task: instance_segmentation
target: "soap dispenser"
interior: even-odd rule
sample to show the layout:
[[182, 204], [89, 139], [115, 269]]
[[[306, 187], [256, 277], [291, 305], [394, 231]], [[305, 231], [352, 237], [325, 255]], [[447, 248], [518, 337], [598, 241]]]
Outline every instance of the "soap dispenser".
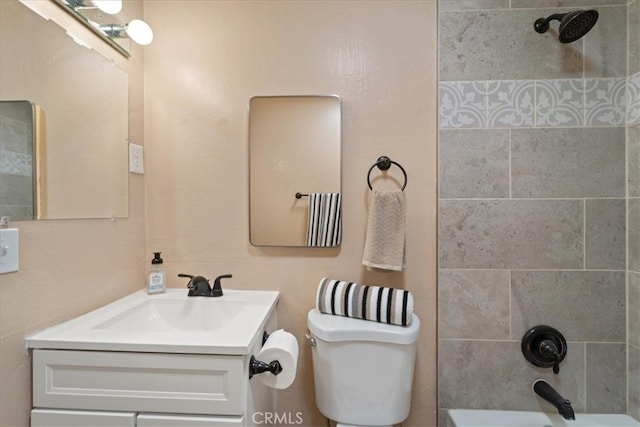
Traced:
[[154, 257], [151, 262], [151, 269], [149, 274], [148, 289], [148, 294], [157, 294], [166, 292], [166, 272], [163, 265], [163, 260], [161, 257], [161, 252], [154, 252]]

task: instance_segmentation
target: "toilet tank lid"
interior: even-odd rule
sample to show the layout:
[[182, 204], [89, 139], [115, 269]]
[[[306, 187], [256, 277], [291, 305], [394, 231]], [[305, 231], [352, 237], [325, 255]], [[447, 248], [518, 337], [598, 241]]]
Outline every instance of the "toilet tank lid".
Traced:
[[412, 313], [412, 320], [410, 326], [404, 326], [392, 325], [371, 321], [321, 313], [315, 308], [309, 311], [307, 318], [307, 325], [311, 333], [319, 338], [329, 342], [338, 341], [369, 341], [384, 342], [398, 344], [410, 344], [416, 341], [419, 334], [420, 326], [420, 321], [416, 315]]

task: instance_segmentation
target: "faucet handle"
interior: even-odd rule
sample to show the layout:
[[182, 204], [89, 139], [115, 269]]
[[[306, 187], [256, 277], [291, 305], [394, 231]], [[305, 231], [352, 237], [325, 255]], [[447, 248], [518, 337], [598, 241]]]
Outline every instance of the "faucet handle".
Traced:
[[547, 325], [538, 325], [527, 331], [523, 337], [521, 347], [524, 358], [536, 366], [545, 368], [552, 367], [554, 374], [559, 374], [559, 365], [565, 358], [567, 351], [567, 345], [566, 340], [562, 334], [557, 330]]
[[178, 277], [187, 278], [191, 279], [190, 280], [187, 285], [188, 288], [190, 289], [195, 288], [195, 285], [192, 280], [194, 277], [193, 275], [180, 273], [179, 272]]
[[232, 278], [232, 274], [224, 274], [226, 275], [221, 275], [215, 278], [214, 283], [214, 285], [211, 292], [211, 296], [214, 297], [219, 297], [223, 295], [223, 293], [221, 285], [221, 279], [228, 278]]
[[557, 345], [552, 339], [543, 339], [539, 344], [539, 351], [540, 355], [544, 357], [553, 363], [553, 370], [554, 374], [559, 374], [559, 364], [562, 359]]

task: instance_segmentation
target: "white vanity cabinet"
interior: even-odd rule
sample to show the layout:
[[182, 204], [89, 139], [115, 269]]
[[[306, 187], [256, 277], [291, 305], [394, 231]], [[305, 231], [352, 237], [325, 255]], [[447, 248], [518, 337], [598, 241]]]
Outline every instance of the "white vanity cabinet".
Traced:
[[[86, 351], [35, 349], [33, 353], [33, 396], [32, 427], [72, 426], [147, 427], [191, 427], [252, 426], [252, 415], [257, 412], [275, 412], [274, 390], [265, 387], [256, 376], [250, 381], [248, 377], [250, 356]], [[257, 354], [261, 346], [255, 345], [253, 354]]]
[[[275, 413], [275, 390], [266, 386], [260, 381], [259, 375], [272, 375], [268, 372], [248, 378], [251, 355], [257, 356], [263, 344], [263, 334], [273, 332], [276, 328], [277, 292], [259, 320], [259, 315], [250, 333], [244, 337], [237, 334], [221, 335], [210, 345], [203, 345], [213, 335], [206, 331], [183, 331], [184, 345], [176, 335], [169, 344], [150, 342], [171, 335], [158, 332], [156, 337], [150, 332], [117, 341], [112, 336], [121, 332], [94, 326], [104, 324], [102, 317], [95, 319], [93, 330], [102, 331], [93, 333], [85, 328], [71, 336], [76, 319], [58, 326], [52, 331], [45, 330], [26, 339], [32, 355], [33, 405], [30, 427], [207, 427], [256, 426], [263, 413]], [[101, 332], [104, 341], [75, 340], [84, 337], [99, 337]], [[221, 338], [227, 339], [232, 345], [220, 345]], [[79, 318], [85, 325], [90, 317]], [[180, 308], [192, 308], [190, 302]]]
[[183, 415], [151, 414], [127, 412], [83, 411], [47, 409], [34, 409], [31, 414], [31, 426], [61, 427], [231, 427], [244, 425], [244, 419], [236, 417], [194, 416]]
[[31, 425], [36, 426], [59, 427], [74, 427], [78, 426], [89, 427], [136, 427], [136, 414], [131, 412], [80, 411], [70, 410], [42, 409], [34, 409], [31, 413]]

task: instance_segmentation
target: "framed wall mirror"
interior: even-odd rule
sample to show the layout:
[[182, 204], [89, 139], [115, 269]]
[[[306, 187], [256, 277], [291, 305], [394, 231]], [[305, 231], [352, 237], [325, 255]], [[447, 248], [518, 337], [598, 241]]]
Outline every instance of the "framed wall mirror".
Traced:
[[255, 246], [335, 247], [341, 245], [342, 221], [341, 198], [341, 105], [338, 96], [257, 96], [250, 99], [249, 126], [249, 143], [250, 243]]
[[[0, 127], [0, 175], [0, 214], [12, 220], [99, 218], [127, 217], [128, 211], [128, 73], [102, 55], [75, 42], [64, 29], [51, 20], [46, 20], [16, 0], [0, 2], [0, 99], [6, 107], [18, 101], [28, 101], [23, 105], [37, 106], [38, 114], [32, 114], [36, 121], [30, 124], [16, 122], [13, 118], [2, 115]], [[15, 173], [24, 173], [28, 168], [27, 163], [34, 167], [35, 183], [31, 189], [34, 194], [27, 194], [28, 185], [17, 186]], [[17, 149], [15, 126], [31, 127], [31, 147]], [[13, 206], [29, 199], [35, 199], [31, 211], [23, 206]], [[15, 167], [17, 161], [26, 163], [20, 168]]]

